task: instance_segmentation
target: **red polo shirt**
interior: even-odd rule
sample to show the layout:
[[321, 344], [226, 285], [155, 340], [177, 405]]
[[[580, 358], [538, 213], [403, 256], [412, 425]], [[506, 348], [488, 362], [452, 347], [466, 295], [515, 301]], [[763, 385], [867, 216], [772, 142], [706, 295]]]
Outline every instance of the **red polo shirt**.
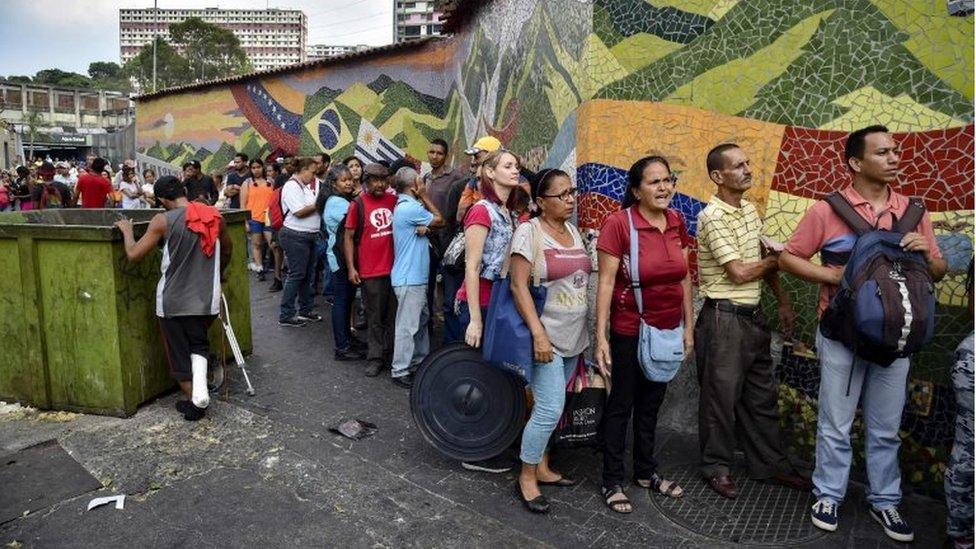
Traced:
[[[633, 216], [638, 236], [639, 273], [644, 313], [643, 320], [650, 325], [660, 329], [672, 329], [678, 326], [682, 319], [683, 290], [681, 283], [688, 273], [688, 267], [682, 251], [692, 244], [681, 214], [674, 210], [666, 210], [667, 225], [663, 232], [651, 225], [634, 206]], [[629, 258], [630, 248], [629, 222], [626, 210], [621, 210], [609, 216], [602, 227], [596, 249], [621, 259], [615, 278], [610, 313], [611, 330], [625, 336], [637, 336], [639, 332], [639, 317], [634, 294], [631, 285]]]

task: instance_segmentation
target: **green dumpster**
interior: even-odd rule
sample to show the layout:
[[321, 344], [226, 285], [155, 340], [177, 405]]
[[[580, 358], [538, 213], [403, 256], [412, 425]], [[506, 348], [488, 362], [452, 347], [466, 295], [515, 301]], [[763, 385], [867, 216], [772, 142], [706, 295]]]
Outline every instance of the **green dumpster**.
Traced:
[[[156, 285], [160, 275], [160, 251], [155, 251], [138, 263], [130, 263], [126, 257], [120, 232], [111, 225], [123, 214], [135, 221], [134, 232], [137, 239], [144, 233], [152, 216], [162, 210], [125, 210], [69, 209], [0, 213], [0, 338], [0, 400], [14, 400], [41, 408], [129, 417], [143, 403], [176, 387], [169, 374], [155, 313]], [[224, 288], [233, 327], [243, 352], [252, 351], [248, 277], [246, 269], [245, 223], [250, 213], [237, 210], [222, 212], [234, 246]], [[220, 356], [222, 346], [232, 362], [219, 321], [211, 327], [211, 348]]]

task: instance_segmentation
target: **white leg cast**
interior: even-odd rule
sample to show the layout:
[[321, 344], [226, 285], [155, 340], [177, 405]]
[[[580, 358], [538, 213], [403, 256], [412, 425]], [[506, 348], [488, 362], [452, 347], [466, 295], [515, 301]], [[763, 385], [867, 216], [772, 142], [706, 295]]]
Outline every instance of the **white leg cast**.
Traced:
[[208, 359], [203, 356], [195, 354], [191, 354], [192, 382], [192, 403], [199, 408], [207, 408], [209, 404], [209, 395], [207, 385], [207, 377]]

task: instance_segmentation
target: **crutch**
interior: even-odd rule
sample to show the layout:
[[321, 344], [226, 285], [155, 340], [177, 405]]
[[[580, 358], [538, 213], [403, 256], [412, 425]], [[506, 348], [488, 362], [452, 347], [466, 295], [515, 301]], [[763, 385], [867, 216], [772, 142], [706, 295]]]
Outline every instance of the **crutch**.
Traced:
[[244, 377], [247, 387], [246, 393], [250, 396], [255, 396], [255, 391], [249, 379], [245, 366], [245, 361], [231, 323], [229, 316], [229, 309], [225, 295], [221, 292], [221, 299], [222, 305], [220, 319], [223, 325], [226, 336], [231, 348], [234, 358]]

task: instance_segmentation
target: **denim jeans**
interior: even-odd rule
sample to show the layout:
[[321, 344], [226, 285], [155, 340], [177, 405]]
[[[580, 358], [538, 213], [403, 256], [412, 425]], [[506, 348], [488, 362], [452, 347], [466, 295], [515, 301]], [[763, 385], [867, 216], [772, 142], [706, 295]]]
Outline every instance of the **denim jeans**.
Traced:
[[352, 343], [351, 324], [352, 310], [356, 287], [349, 282], [347, 270], [341, 265], [339, 270], [330, 273], [329, 278], [334, 283], [334, 301], [331, 311], [332, 328], [334, 337], [335, 351], [347, 351]]
[[323, 271], [323, 290], [322, 295], [326, 298], [334, 297], [335, 290], [333, 277], [334, 275], [329, 266], [327, 255], [327, 241], [320, 236], [317, 240], [316, 247], [315, 258], [316, 270], [320, 264], [324, 266]]
[[315, 248], [318, 234], [314, 232], [300, 232], [283, 227], [279, 232], [279, 242], [285, 254], [285, 258], [288, 266], [288, 274], [284, 284], [281, 301], [279, 318], [283, 320], [296, 316], [295, 300], [298, 299], [298, 312], [303, 314], [311, 311], [314, 304], [313, 288], [312, 284], [315, 272]]
[[464, 337], [464, 333], [460, 326], [459, 315], [455, 311], [456, 294], [458, 290], [463, 282], [464, 276], [463, 272], [457, 272], [452, 268], [441, 268], [442, 277], [443, 297], [444, 333], [444, 345], [463, 341]]
[[898, 460], [898, 452], [901, 442], [899, 432], [906, 396], [909, 362], [907, 358], [897, 360], [886, 368], [857, 357], [840, 342], [826, 338], [818, 330], [816, 340], [821, 372], [816, 448], [816, 464], [813, 476], [814, 495], [838, 504], [842, 502], [846, 492], [852, 457], [850, 432], [859, 400], [864, 414], [865, 428], [866, 466], [869, 485], [867, 500], [875, 508], [881, 510], [897, 506], [901, 499], [901, 478]]
[[394, 346], [391, 370], [394, 378], [401, 377], [407, 375], [411, 366], [419, 364], [429, 353], [429, 334], [427, 328], [427, 323], [429, 319], [427, 303], [427, 285], [414, 285], [394, 286], [393, 290], [397, 300]]
[[553, 360], [548, 363], [535, 363], [533, 366], [531, 387], [533, 399], [533, 405], [530, 417], [524, 428], [521, 440], [520, 458], [522, 462], [533, 465], [540, 463], [549, 440], [563, 412], [566, 393], [566, 385], [578, 362], [578, 355], [564, 358], [554, 354]]
[[[456, 301], [456, 305], [459, 311], [456, 314], [458, 321], [459, 338], [455, 341], [464, 342], [465, 338], [465, 334], [469, 323], [470, 323], [470, 314], [467, 302]], [[484, 320], [487, 316], [487, 308], [481, 308], [482, 321], [484, 326]]]

